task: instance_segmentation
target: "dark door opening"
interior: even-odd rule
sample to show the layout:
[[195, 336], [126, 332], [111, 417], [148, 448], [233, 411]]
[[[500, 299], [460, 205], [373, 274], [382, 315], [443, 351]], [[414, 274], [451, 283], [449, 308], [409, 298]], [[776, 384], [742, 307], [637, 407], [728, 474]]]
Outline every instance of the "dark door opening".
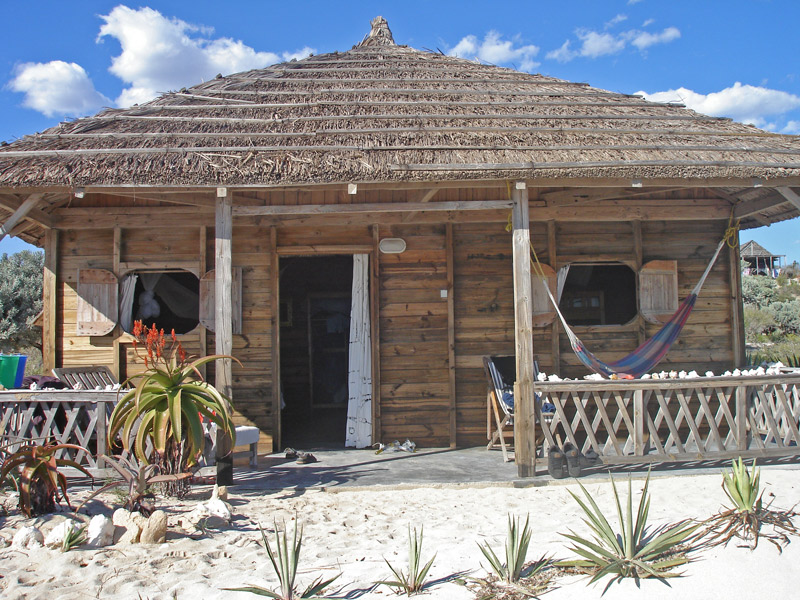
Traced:
[[300, 449], [327, 447], [344, 447], [348, 396], [348, 354], [352, 285], [353, 257], [347, 256], [289, 257], [280, 259], [280, 362], [282, 395], [281, 428], [282, 446]]

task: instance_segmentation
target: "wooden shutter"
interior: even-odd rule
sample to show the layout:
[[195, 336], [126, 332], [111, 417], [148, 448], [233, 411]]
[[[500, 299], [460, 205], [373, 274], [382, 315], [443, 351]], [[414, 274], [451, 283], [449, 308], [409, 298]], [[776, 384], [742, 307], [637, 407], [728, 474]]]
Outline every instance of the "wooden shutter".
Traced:
[[115, 275], [110, 271], [102, 269], [82, 269], [78, 271], [77, 336], [99, 336], [106, 335], [112, 332], [116, 326], [118, 315], [118, 281]]
[[[215, 270], [213, 269], [204, 274], [200, 279], [199, 286], [199, 318], [200, 324], [211, 332], [215, 332]], [[232, 267], [232, 334], [242, 334], [242, 267]]]
[[641, 315], [649, 322], [658, 324], [667, 322], [678, 308], [678, 292], [677, 261], [654, 260], [645, 264], [639, 272], [639, 302]]
[[538, 272], [538, 265], [533, 267], [531, 271], [531, 277], [533, 316], [532, 323], [534, 327], [543, 327], [552, 323], [556, 316], [556, 311], [547, 293], [547, 287], [549, 287], [551, 294], [555, 297], [557, 289], [557, 278], [555, 270], [550, 266], [546, 264], [541, 264], [542, 270], [544, 278]]

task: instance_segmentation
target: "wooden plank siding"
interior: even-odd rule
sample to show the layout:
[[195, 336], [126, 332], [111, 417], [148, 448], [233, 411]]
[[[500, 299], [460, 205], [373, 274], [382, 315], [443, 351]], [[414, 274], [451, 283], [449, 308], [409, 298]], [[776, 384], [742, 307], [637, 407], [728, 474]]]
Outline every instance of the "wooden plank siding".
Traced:
[[[486, 383], [480, 358], [487, 354], [514, 354], [514, 317], [511, 234], [505, 230], [505, 218], [492, 210], [481, 222], [479, 210], [462, 215], [441, 212], [439, 223], [431, 223], [428, 215], [397, 215], [379, 222], [378, 238], [401, 237], [408, 246], [403, 254], [381, 254], [377, 273], [378, 389], [380, 401], [376, 443], [410, 438], [422, 447], [449, 446], [453, 435], [451, 416], [455, 407], [455, 443], [462, 447], [486, 443]], [[263, 431], [261, 451], [274, 450], [272, 432], [279, 415], [273, 413], [274, 306], [275, 274], [270, 227], [274, 225], [278, 255], [349, 254], [374, 248], [373, 222], [340, 215], [287, 219], [285, 223], [262, 217], [233, 219], [232, 266], [242, 268], [242, 334], [233, 336], [233, 352], [243, 365], [233, 364], [233, 393], [238, 423], [253, 423]], [[555, 219], [553, 206], [542, 208], [546, 200], [533, 192], [530, 204], [531, 241], [541, 262], [557, 268], [573, 262], [621, 262], [632, 266], [652, 260], [677, 260], [679, 299], [683, 299], [697, 282], [724, 231], [725, 220], [635, 221]], [[121, 375], [131, 375], [142, 369], [133, 356], [129, 337], [117, 330], [108, 336], [82, 337], [75, 335], [78, 269], [114, 269], [114, 217], [107, 217], [108, 227], [59, 231], [56, 297], [56, 359], [62, 366], [114, 365], [117, 348]], [[731, 261], [721, 258], [713, 269], [682, 334], [660, 368], [723, 372], [734, 364], [731, 300]], [[118, 263], [124, 266], [169, 260], [208, 269], [214, 268], [214, 227], [201, 234], [206, 218], [183, 227], [183, 221], [170, 228], [121, 227]], [[365, 190], [353, 195], [331, 190], [236, 193], [236, 203], [248, 206], [396, 202], [415, 202], [426, 190]], [[641, 331], [650, 338], [659, 328], [638, 317], [624, 325], [574, 328], [586, 345], [603, 359], [612, 360], [631, 352], [640, 342]], [[587, 372], [570, 350], [566, 335], [557, 326], [534, 327], [533, 340], [541, 371], [579, 378]], [[506, 196], [506, 188], [439, 189], [434, 201], [500, 200]], [[181, 337], [189, 352], [200, 355], [214, 351], [214, 333], [202, 334], [199, 328]], [[441, 295], [448, 287], [447, 222], [452, 228], [452, 317], [448, 319], [448, 298]], [[451, 398], [449, 338], [453, 341], [455, 399]], [[210, 364], [207, 375], [213, 382], [215, 369]], [[205, 257], [197, 256], [204, 239]]]

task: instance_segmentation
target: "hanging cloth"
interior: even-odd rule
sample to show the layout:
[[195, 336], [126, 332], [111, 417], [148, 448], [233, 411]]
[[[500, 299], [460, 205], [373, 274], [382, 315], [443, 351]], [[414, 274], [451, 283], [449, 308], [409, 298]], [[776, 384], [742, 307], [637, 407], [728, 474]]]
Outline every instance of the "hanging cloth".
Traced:
[[128, 273], [122, 280], [120, 284], [121, 291], [120, 296], [119, 310], [120, 320], [120, 325], [125, 332], [132, 333], [133, 321], [133, 314], [134, 296], [136, 285], [138, 278], [137, 274], [133, 273]]
[[[720, 242], [711, 260], [697, 284], [670, 319], [654, 336], [646, 341], [629, 355], [617, 361], [605, 363], [587, 349], [567, 323], [559, 308], [558, 303], [546, 285], [547, 293], [569, 338], [572, 349], [581, 362], [594, 372], [607, 377], [615, 376], [619, 378], [631, 379], [639, 377], [648, 372], [662, 360], [678, 337], [694, 306], [698, 295], [709, 273], [728, 238], [727, 233], [725, 238]], [[530, 247], [537, 264], [539, 264], [532, 247]]]
[[353, 271], [350, 325], [348, 378], [348, 402], [345, 447], [365, 448], [372, 445], [372, 399], [370, 318], [368, 286], [368, 255], [364, 254], [353, 255]]

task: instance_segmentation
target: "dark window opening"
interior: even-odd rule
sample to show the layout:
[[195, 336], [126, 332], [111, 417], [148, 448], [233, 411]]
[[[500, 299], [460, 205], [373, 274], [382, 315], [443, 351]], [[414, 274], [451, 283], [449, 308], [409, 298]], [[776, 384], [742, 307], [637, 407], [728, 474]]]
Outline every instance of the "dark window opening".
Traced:
[[199, 325], [199, 279], [192, 273], [185, 271], [175, 272], [140, 272], [135, 274], [136, 280], [131, 308], [132, 322], [141, 319], [146, 327], [155, 324], [157, 329], [163, 329], [168, 333], [174, 329], [176, 334], [186, 334]]
[[637, 315], [636, 292], [636, 280], [634, 271], [625, 265], [617, 264], [611, 265], [570, 265], [566, 280], [559, 301], [559, 307], [569, 325], [618, 325], [628, 323]]

